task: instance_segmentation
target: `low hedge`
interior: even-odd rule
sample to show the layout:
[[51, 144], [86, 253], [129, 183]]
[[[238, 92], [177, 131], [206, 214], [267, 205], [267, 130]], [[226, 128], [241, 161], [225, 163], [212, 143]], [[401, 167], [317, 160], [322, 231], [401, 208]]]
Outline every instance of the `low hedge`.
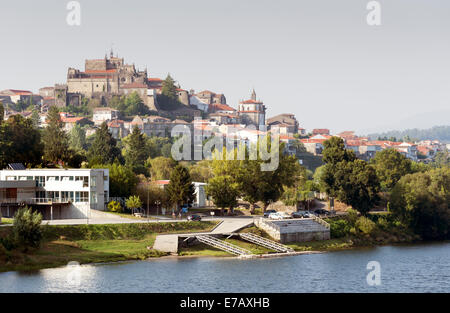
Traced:
[[[151, 233], [181, 232], [206, 231], [211, 229], [218, 223], [213, 221], [191, 221], [189, 222], [138, 223], [116, 224], [103, 224], [99, 225], [95, 224], [85, 225], [49, 225], [43, 226], [43, 234], [44, 240], [52, 240], [63, 239], [72, 241], [79, 240], [103, 240], [126, 239], [142, 239], [147, 235]], [[2, 230], [0, 236], [6, 237], [11, 230], [10, 228]]]

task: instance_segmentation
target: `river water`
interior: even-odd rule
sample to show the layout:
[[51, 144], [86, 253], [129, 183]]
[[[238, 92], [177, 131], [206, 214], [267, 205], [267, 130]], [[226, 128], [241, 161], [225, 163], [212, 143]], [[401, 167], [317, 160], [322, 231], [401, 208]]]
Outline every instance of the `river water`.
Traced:
[[[191, 292], [195, 293], [208, 292], [364, 292], [450, 292], [450, 242], [413, 245], [390, 246], [279, 258], [242, 260], [231, 258], [166, 258], [132, 262], [75, 266], [41, 270], [31, 273], [9, 272], [0, 274], [0, 292]], [[366, 278], [371, 270], [366, 267], [370, 261], [380, 262], [380, 285], [372, 286], [368, 284]]]

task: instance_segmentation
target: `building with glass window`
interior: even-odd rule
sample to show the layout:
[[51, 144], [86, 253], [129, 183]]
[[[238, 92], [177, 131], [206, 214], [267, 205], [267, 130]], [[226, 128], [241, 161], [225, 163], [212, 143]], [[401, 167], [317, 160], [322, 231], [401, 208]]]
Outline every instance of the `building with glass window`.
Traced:
[[0, 207], [2, 216], [8, 217], [12, 217], [17, 209], [25, 205], [30, 206], [42, 213], [44, 218], [48, 220], [55, 219], [82, 218], [89, 218], [91, 209], [98, 210], [106, 210], [106, 205], [109, 200], [109, 169], [27, 169], [11, 170], [0, 170]]

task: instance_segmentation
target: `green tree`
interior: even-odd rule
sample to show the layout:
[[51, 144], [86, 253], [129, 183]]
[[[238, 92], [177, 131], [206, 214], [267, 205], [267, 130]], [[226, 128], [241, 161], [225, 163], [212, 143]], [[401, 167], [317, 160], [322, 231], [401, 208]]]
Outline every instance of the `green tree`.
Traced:
[[71, 130], [69, 134], [69, 145], [72, 150], [79, 152], [84, 151], [86, 147], [86, 133], [84, 129], [78, 124], [76, 124]]
[[440, 168], [447, 166], [448, 168], [450, 165], [450, 153], [447, 151], [440, 151], [436, 153], [434, 160], [432, 164], [433, 167]]
[[225, 208], [229, 208], [232, 213], [237, 204], [237, 198], [239, 195], [239, 184], [235, 182], [233, 178], [228, 175], [224, 175], [211, 178], [206, 188], [207, 195], [212, 197], [214, 203], [217, 207], [221, 209], [223, 216]]
[[31, 118], [33, 126], [33, 127], [37, 129], [39, 127], [40, 123], [40, 117], [38, 111], [35, 107], [33, 107], [32, 112]]
[[117, 146], [117, 142], [112, 136], [108, 129], [106, 122], [103, 122], [100, 127], [96, 132], [92, 143], [88, 151], [88, 158], [90, 166], [97, 164], [112, 164], [116, 160], [122, 163], [123, 160], [120, 149]]
[[44, 129], [43, 133], [44, 153], [44, 159], [48, 162], [53, 164], [57, 164], [61, 162], [65, 163], [69, 161], [71, 156], [69, 149], [69, 143], [68, 136], [64, 130], [60, 117], [58, 107], [52, 106], [49, 110], [47, 117], [47, 122], [48, 126]]
[[336, 197], [340, 201], [352, 206], [362, 214], [367, 214], [370, 209], [378, 202], [379, 198], [378, 193], [380, 189], [379, 181], [374, 168], [362, 160], [357, 159], [352, 151], [346, 149], [343, 140], [337, 137], [333, 137], [323, 143], [325, 148], [323, 152], [325, 165], [320, 175], [321, 183], [328, 195], [332, 197]]
[[142, 99], [136, 91], [134, 91], [126, 97], [124, 101], [125, 109], [125, 114], [129, 116], [136, 115], [142, 115], [146, 114], [146, 107]]
[[111, 197], [128, 197], [135, 192], [138, 181], [138, 179], [134, 173], [129, 167], [122, 165], [117, 162], [112, 163], [114, 164], [98, 164], [93, 168], [104, 168], [109, 169], [109, 189]]
[[30, 119], [26, 119], [20, 115], [14, 115], [5, 122], [0, 125], [0, 168], [6, 167], [8, 163], [22, 163], [27, 166], [36, 166], [42, 162], [43, 148], [41, 142], [41, 136], [39, 130], [33, 127], [32, 121]]
[[179, 105], [177, 90], [177, 87], [173, 78], [172, 78], [169, 73], [164, 81], [163, 80], [161, 93], [162, 94], [158, 95], [158, 103], [161, 109], [170, 110], [176, 109]]
[[34, 248], [39, 247], [43, 235], [41, 227], [42, 217], [40, 213], [31, 211], [31, 208], [25, 207], [20, 209], [15, 213], [14, 217], [13, 228], [13, 232], [14, 238], [18, 245], [22, 246], [26, 252], [30, 246]]
[[155, 157], [157, 158], [147, 160], [147, 165], [149, 168], [150, 176], [152, 180], [165, 180], [170, 179], [171, 174], [173, 170], [176, 166], [177, 164], [173, 159], [164, 157]]
[[[278, 146], [278, 154], [279, 162], [278, 166], [275, 170], [263, 171], [261, 167], [264, 162], [259, 156], [257, 160], [250, 160], [247, 158], [241, 162], [239, 172], [237, 174], [244, 200], [250, 202], [252, 211], [255, 203], [259, 201], [263, 202], [263, 210], [265, 211], [270, 203], [278, 201], [282, 195], [284, 186], [289, 187], [293, 186], [301, 176], [302, 172], [302, 168], [299, 164], [295, 156], [290, 156], [284, 153], [285, 145], [283, 143]], [[265, 144], [264, 141], [271, 139], [267, 137], [258, 141], [258, 145]], [[273, 149], [268, 142], [268, 150]]]
[[140, 130], [136, 125], [131, 134], [125, 138], [123, 140], [125, 146], [124, 150], [124, 154], [125, 164], [131, 168], [137, 174], [147, 174], [147, 170], [144, 163], [145, 163], [147, 157], [146, 144], [146, 137]]
[[192, 203], [195, 198], [194, 192], [195, 192], [192, 182], [191, 178], [187, 169], [181, 165], [177, 165], [173, 170], [170, 177], [170, 183], [167, 185], [166, 190], [171, 203], [175, 204], [178, 212], [181, 205], [186, 204]]
[[139, 197], [140, 196], [131, 196], [126, 200], [126, 206], [131, 210], [133, 214], [135, 210], [142, 207], [142, 202]]
[[379, 178], [382, 189], [386, 191], [390, 191], [395, 185], [403, 176], [412, 172], [411, 165], [411, 161], [394, 149], [387, 149], [376, 153], [375, 157], [372, 159], [371, 163], [374, 167]]
[[334, 165], [340, 162], [345, 161], [350, 162], [356, 159], [354, 152], [345, 148], [345, 144], [343, 139], [338, 137], [334, 137], [334, 136], [324, 142], [323, 159], [325, 163]]
[[193, 181], [207, 183], [213, 176], [211, 162], [210, 160], [203, 160], [196, 163], [192, 166], [189, 168], [189, 172]]
[[337, 197], [340, 201], [352, 206], [355, 209], [363, 215], [366, 215], [372, 207], [376, 205], [379, 200], [378, 192], [380, 191], [378, 178], [373, 167], [363, 160], [356, 160], [352, 162], [342, 162], [338, 163], [334, 177], [335, 181], [339, 187], [337, 191]]
[[425, 172], [420, 172], [403, 176], [393, 189], [391, 195], [390, 209], [396, 217], [424, 239], [450, 239], [450, 168], [446, 167]]

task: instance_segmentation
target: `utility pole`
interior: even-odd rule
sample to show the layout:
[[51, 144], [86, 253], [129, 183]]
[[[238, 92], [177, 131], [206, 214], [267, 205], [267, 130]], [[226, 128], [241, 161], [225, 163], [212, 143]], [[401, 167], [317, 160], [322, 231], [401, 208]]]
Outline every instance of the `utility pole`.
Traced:
[[149, 215], [149, 198], [150, 184], [148, 180], [147, 182], [147, 218], [148, 222], [150, 222]]

